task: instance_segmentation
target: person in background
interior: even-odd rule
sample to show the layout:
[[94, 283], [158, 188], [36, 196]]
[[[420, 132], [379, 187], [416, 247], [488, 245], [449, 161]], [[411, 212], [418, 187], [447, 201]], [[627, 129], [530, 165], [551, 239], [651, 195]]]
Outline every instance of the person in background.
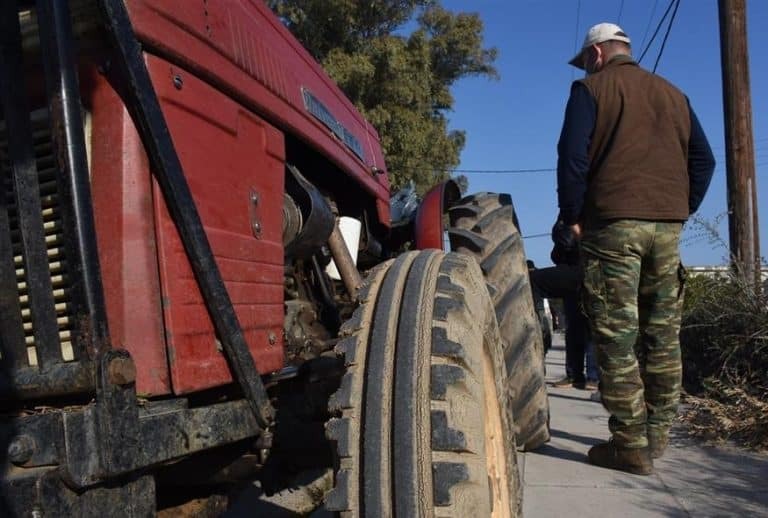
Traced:
[[551, 314], [548, 310], [547, 298], [533, 282], [533, 272], [537, 270], [535, 263], [531, 260], [526, 260], [529, 277], [531, 280], [531, 286], [534, 308], [537, 315], [542, 335], [544, 354], [546, 355], [551, 348], [552, 342], [553, 324]]
[[[580, 303], [581, 276], [579, 264], [578, 243], [570, 228], [556, 223], [552, 230], [553, 249], [550, 257], [556, 266], [531, 271], [531, 284], [542, 298], [562, 298], [565, 316], [565, 331], [566, 375], [552, 384], [556, 387], [572, 386], [579, 389], [597, 390], [598, 374], [587, 321]], [[586, 358], [586, 376], [585, 373], [585, 356]]]
[[[618, 25], [603, 22], [590, 28], [580, 51], [569, 63], [586, 71], [587, 77], [572, 84], [558, 146], [558, 201], [562, 225], [570, 227], [581, 244], [585, 307], [593, 332], [599, 364], [603, 404], [610, 414], [609, 427], [613, 439], [589, 449], [588, 458], [592, 464], [642, 475], [653, 473], [653, 459], [663, 454], [678, 404], [682, 374], [679, 333], [685, 272], [679, 257], [679, 238], [683, 222], [697, 209], [707, 190], [715, 164], [708, 141], [685, 95], [667, 81], [642, 69], [632, 58], [630, 38]], [[634, 348], [636, 343], [645, 359], [645, 369], [640, 370]]]

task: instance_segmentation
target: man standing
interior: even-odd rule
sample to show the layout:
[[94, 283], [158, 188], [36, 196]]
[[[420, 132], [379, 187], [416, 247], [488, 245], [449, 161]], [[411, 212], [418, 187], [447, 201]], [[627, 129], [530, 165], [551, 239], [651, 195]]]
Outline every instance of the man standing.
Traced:
[[[709, 144], [686, 96], [665, 80], [640, 68], [631, 56], [630, 39], [619, 26], [603, 22], [589, 29], [582, 48], [569, 64], [587, 71], [587, 77], [572, 84], [558, 147], [558, 199], [562, 223], [571, 227], [581, 241], [584, 282], [584, 307], [593, 330], [600, 371], [603, 404], [611, 415], [609, 425], [613, 440], [590, 448], [588, 456], [592, 464], [646, 476], [653, 471], [652, 459], [661, 456], [667, 444], [669, 430], [676, 413], [682, 377], [679, 332], [685, 271], [679, 259], [679, 238], [683, 222], [696, 211], [708, 187], [715, 164]], [[636, 343], [645, 365], [639, 365], [635, 349]]]

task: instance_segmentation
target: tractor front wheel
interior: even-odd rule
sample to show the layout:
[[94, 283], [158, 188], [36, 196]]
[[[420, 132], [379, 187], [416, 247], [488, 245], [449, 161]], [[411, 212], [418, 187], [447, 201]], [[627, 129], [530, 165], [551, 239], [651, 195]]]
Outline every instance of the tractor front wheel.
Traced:
[[510, 401], [504, 382], [506, 376], [497, 322], [480, 269], [472, 259], [456, 254], [425, 251], [408, 253], [375, 269], [359, 293], [360, 305], [343, 329], [337, 351], [344, 356], [347, 371], [337, 393], [331, 398], [330, 409], [336, 416], [327, 425], [327, 436], [336, 443], [339, 461], [334, 490], [326, 497], [326, 508], [346, 516], [384, 517], [393, 516], [418, 516], [465, 517], [470, 516], [519, 517], [521, 497]]

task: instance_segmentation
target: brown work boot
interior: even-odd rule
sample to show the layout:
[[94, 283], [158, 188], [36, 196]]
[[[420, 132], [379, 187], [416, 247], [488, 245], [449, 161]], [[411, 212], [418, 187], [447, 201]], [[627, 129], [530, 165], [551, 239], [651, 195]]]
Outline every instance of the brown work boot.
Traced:
[[651, 458], [656, 459], [662, 457], [663, 454], [669, 443], [669, 438], [667, 434], [662, 435], [652, 434], [648, 434], [648, 438], [650, 454]]
[[589, 462], [594, 465], [627, 472], [638, 475], [650, 475], [653, 471], [653, 464], [648, 447], [642, 448], [621, 448], [614, 444], [612, 440], [607, 442], [599, 444], [589, 449], [588, 456]]

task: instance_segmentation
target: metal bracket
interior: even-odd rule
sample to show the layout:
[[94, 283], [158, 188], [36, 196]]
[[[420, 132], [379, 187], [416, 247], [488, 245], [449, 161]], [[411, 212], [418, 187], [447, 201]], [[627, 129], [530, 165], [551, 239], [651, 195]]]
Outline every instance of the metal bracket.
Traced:
[[263, 230], [259, 210], [259, 204], [260, 200], [258, 192], [252, 188], [249, 194], [249, 212], [251, 227], [254, 237], [261, 239]]

